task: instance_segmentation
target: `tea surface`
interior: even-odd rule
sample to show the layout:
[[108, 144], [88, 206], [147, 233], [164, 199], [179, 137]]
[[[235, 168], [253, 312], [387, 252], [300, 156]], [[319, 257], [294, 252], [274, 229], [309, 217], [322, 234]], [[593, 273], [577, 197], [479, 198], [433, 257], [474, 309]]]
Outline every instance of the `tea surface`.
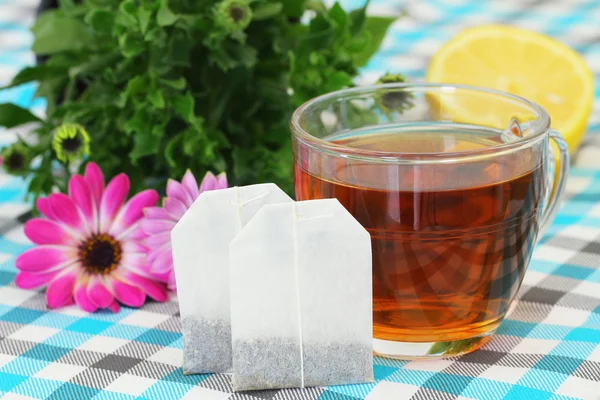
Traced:
[[[328, 156], [301, 148], [296, 159], [295, 172], [297, 200], [336, 197], [371, 234], [373, 257], [373, 307], [374, 337], [378, 339], [408, 342], [424, 342], [460, 340], [493, 330], [506, 312], [524, 274], [535, 242], [545, 187], [545, 174], [541, 167], [534, 165], [528, 154], [511, 155], [475, 162], [440, 165], [402, 165], [387, 163], [375, 164]], [[425, 132], [413, 135], [391, 133], [347, 137], [333, 142], [355, 148], [413, 153], [434, 152], [456, 152], [498, 144], [499, 139], [457, 133], [446, 135]]]

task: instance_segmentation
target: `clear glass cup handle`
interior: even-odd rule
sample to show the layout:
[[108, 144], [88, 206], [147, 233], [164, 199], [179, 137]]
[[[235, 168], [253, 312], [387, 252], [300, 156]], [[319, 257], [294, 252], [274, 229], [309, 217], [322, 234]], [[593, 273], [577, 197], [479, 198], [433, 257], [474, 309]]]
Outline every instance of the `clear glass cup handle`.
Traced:
[[549, 180], [547, 196], [548, 199], [543, 212], [539, 238], [543, 236], [544, 231], [547, 229], [554, 219], [559, 207], [561, 198], [564, 193], [568, 174], [570, 166], [570, 158], [566, 141], [560, 133], [554, 130], [550, 130], [549, 135], [550, 139], [556, 143], [559, 149], [560, 165], [558, 176], [555, 181], [556, 161], [552, 150], [549, 145], [548, 153], [549, 155], [548, 165], [549, 169], [548, 174], [548, 180]]

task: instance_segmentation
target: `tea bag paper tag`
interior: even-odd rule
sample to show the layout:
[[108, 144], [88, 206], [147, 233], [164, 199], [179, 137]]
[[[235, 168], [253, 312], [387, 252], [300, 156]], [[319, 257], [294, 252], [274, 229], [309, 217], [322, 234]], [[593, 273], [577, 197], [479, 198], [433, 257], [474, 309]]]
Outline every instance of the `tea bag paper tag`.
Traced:
[[371, 239], [368, 233], [335, 198], [264, 206], [233, 241], [230, 248], [231, 314], [233, 353], [233, 390], [247, 390], [315, 386], [357, 383], [373, 380], [372, 363], [372, 298]]
[[227, 372], [231, 367], [231, 347], [229, 293], [229, 244], [242, 228], [260, 209], [263, 205], [284, 202], [292, 202], [292, 199], [274, 184], [270, 183], [203, 192], [181, 219], [171, 233], [174, 264], [182, 326], [184, 346], [183, 373]]

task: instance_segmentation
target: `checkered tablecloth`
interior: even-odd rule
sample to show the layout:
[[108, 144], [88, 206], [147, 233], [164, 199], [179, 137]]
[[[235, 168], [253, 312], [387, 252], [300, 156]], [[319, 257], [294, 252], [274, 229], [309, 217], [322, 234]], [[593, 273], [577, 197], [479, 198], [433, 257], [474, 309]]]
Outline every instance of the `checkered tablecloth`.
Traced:
[[[21, 180], [0, 174], [0, 398], [7, 400], [23, 399], [132, 400], [198, 399], [203, 400], [240, 399], [302, 399], [349, 400], [366, 398], [371, 400], [482, 399], [600, 399], [600, 148], [600, 115], [597, 101], [590, 124], [590, 132], [569, 179], [567, 199], [555, 221], [537, 247], [513, 311], [489, 343], [481, 350], [460, 358], [427, 362], [375, 359], [375, 382], [369, 384], [295, 390], [271, 391], [231, 394], [230, 378], [225, 375], [182, 376], [182, 343], [176, 298], [164, 304], [151, 303], [138, 310], [125, 308], [117, 314], [103, 312], [87, 314], [73, 307], [56, 310], [46, 310], [43, 293], [18, 289], [13, 285], [15, 256], [30, 246], [23, 234], [21, 223], [27, 216], [28, 206], [21, 202], [25, 187]], [[496, 0], [417, 0], [411, 1], [373, 0], [371, 11], [379, 14], [408, 13], [394, 25], [381, 50], [369, 64], [360, 79], [371, 82], [383, 71], [400, 71], [415, 79], [421, 77], [428, 59], [441, 43], [466, 26], [493, 21], [500, 21], [538, 30], [554, 35], [582, 52], [596, 73], [600, 73], [600, 2], [596, 0]], [[28, 49], [31, 39], [25, 27], [32, 22], [36, 0], [0, 0], [0, 85], [7, 82], [21, 66], [34, 62]], [[11, 101], [42, 111], [43, 102], [31, 102], [32, 86], [0, 92], [0, 102]], [[1, 132], [0, 145], [14, 141], [14, 132]], [[357, 5], [358, 0], [342, 1], [345, 6]]]

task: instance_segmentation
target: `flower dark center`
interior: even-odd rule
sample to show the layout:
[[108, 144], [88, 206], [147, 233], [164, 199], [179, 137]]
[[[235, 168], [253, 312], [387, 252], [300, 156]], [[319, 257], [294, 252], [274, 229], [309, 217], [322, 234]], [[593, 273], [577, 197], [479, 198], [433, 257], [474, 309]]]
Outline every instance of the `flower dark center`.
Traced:
[[80, 245], [79, 250], [80, 259], [86, 271], [92, 274], [107, 274], [114, 270], [118, 265], [121, 259], [122, 253], [121, 245], [112, 236], [105, 234], [99, 234], [92, 237]]
[[13, 170], [19, 170], [24, 167], [24, 159], [23, 155], [17, 152], [13, 152], [15, 153], [10, 154], [8, 158], [5, 161], [7, 168], [12, 171]]
[[242, 7], [236, 6], [232, 6], [229, 11], [230, 15], [233, 21], [237, 23], [244, 19], [245, 13], [244, 9]]
[[69, 152], [76, 152], [80, 149], [81, 145], [81, 141], [79, 137], [77, 136], [76, 136], [71, 138], [67, 138], [62, 141], [62, 145], [63, 149]]

